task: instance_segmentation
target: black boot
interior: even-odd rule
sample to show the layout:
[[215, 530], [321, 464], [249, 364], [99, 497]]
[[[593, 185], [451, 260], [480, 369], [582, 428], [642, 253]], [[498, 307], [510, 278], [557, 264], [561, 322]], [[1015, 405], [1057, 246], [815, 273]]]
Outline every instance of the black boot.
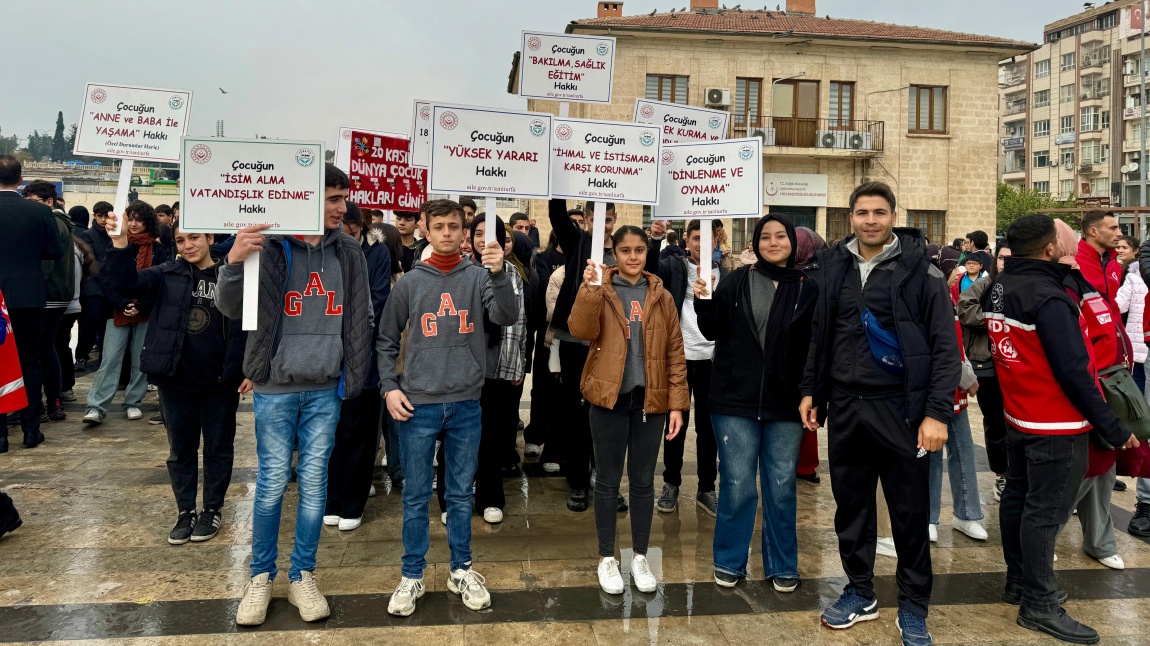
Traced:
[[4, 429], [2, 434], [0, 434], [0, 454], [7, 453], [9, 449], [9, 443], [8, 438], [7, 429]]
[[567, 508], [572, 511], [579, 512], [583, 512], [587, 510], [588, 506], [588, 489], [573, 489], [567, 503]]
[[45, 438], [44, 433], [37, 431], [32, 434], [25, 432], [24, 436], [23, 447], [28, 449], [34, 448], [44, 442]]
[[7, 494], [0, 492], [0, 537], [16, 529], [21, 526], [22, 522], [18, 513], [11, 499]]
[[1150, 503], [1137, 502], [1134, 515], [1128, 525], [1128, 533], [1134, 536], [1143, 537], [1150, 537]]
[[1018, 625], [1031, 630], [1043, 632], [1063, 641], [1080, 644], [1093, 644], [1099, 641], [1099, 635], [1094, 629], [1073, 619], [1061, 608], [1048, 612], [1037, 612], [1029, 610], [1024, 606], [1019, 609], [1017, 620]]

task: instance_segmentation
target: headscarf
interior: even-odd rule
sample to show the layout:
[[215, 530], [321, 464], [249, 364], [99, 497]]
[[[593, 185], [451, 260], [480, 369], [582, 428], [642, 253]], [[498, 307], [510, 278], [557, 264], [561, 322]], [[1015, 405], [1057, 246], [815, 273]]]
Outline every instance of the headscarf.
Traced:
[[[766, 333], [767, 344], [764, 360], [774, 376], [778, 380], [784, 379], [787, 372], [787, 354], [790, 348], [789, 331], [791, 320], [796, 309], [804, 275], [802, 270], [796, 268], [797, 242], [796, 230], [790, 218], [783, 214], [773, 213], [762, 217], [754, 228], [753, 248], [758, 260], [753, 266], [753, 270], [778, 283], [767, 324]], [[773, 220], [783, 225], [791, 244], [791, 252], [784, 268], [769, 262], [761, 255], [759, 241], [765, 225]]]
[[1076, 259], [1078, 248], [1078, 235], [1065, 221], [1055, 218], [1054, 221], [1057, 237], [1057, 243], [1056, 243], [1058, 258], [1058, 262], [1069, 265], [1078, 270], [1078, 265]]
[[68, 212], [69, 217], [76, 225], [78, 229], [84, 229], [88, 228], [90, 220], [90, 215], [88, 209], [81, 205], [77, 205], [70, 208]]
[[[474, 262], [482, 266], [482, 250], [483, 244], [476, 244], [475, 238], [478, 225], [487, 219], [485, 213], [480, 213], [475, 216], [470, 225], [469, 238], [473, 249], [472, 254]], [[484, 329], [487, 339], [487, 347], [493, 347], [499, 345], [502, 340], [502, 327], [490, 321], [485, 309], [484, 314]], [[503, 222], [497, 215], [494, 216], [495, 224], [495, 238], [501, 249], [505, 248], [507, 231]]]
[[517, 270], [522, 280], [526, 282], [527, 278], [523, 262], [519, 259], [515, 253], [515, 230], [509, 226], [505, 226], [506, 235], [509, 236], [512, 243], [512, 250], [511, 254], [505, 256], [505, 260], [513, 265]]
[[816, 252], [826, 249], [828, 246], [825, 240], [821, 236], [811, 229], [806, 227], [796, 227], [795, 231], [797, 243], [795, 258], [796, 268], [804, 269], [814, 261]]
[[528, 280], [526, 269], [530, 265], [535, 248], [534, 244], [527, 235], [516, 230], [513, 234], [512, 262], [518, 267], [525, 282]]

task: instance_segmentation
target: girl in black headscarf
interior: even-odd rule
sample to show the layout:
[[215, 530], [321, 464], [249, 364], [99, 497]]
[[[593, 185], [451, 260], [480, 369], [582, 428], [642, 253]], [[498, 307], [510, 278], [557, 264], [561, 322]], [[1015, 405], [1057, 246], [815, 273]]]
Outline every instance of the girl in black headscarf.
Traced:
[[748, 551], [757, 511], [756, 474], [761, 478], [763, 493], [762, 555], [764, 573], [778, 592], [792, 592], [799, 584], [797, 556], [795, 472], [804, 431], [797, 411], [801, 399], [798, 386], [804, 367], [817, 288], [796, 266], [797, 244], [795, 228], [788, 216], [772, 212], [757, 223], [752, 241], [757, 262], [738, 268], [722, 280], [711, 300], [703, 299], [710, 289], [702, 278], [694, 286], [699, 329], [703, 336], [716, 342], [710, 399], [711, 415], [718, 443], [721, 483], [714, 541], [715, 580], [720, 586], [733, 587], [747, 574]]

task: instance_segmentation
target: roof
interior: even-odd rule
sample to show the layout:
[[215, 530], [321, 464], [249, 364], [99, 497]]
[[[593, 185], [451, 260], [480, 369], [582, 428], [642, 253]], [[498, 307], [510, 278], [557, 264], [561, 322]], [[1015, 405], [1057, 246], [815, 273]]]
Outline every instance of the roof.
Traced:
[[685, 31], [742, 34], [781, 34], [793, 31], [792, 37], [839, 39], [881, 42], [899, 42], [956, 45], [1030, 51], [1038, 47], [1036, 44], [1002, 38], [949, 31], [860, 20], [823, 17], [774, 11], [756, 10], [746, 11], [734, 10], [718, 11], [704, 11], [645, 14], [629, 16], [596, 18], [573, 21], [566, 28], [568, 34], [579, 28], [605, 29], [620, 28], [659, 31]]

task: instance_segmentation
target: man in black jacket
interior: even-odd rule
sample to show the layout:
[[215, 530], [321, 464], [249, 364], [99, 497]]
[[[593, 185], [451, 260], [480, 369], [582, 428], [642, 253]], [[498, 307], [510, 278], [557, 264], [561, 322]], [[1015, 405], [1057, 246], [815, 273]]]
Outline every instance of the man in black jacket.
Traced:
[[961, 365], [952, 307], [944, 278], [923, 252], [922, 233], [915, 229], [896, 229], [896, 198], [887, 184], [872, 183], [859, 186], [849, 198], [854, 237], [818, 255], [824, 272], [813, 323], [811, 346], [802, 385], [801, 416], [809, 431], [818, 429], [818, 409], [829, 408], [829, 463], [837, 509], [835, 521], [842, 563], [849, 581], [840, 599], [822, 614], [822, 624], [841, 630], [878, 616], [872, 580], [876, 541], [876, 486], [880, 478], [888, 504], [898, 553], [898, 624], [905, 644], [916, 646], [932, 643], [925, 625], [932, 583], [928, 534], [929, 512], [927, 452], [940, 450], [946, 441]]
[[[22, 169], [18, 159], [9, 155], [0, 155], [0, 291], [5, 295], [29, 404], [20, 413], [25, 448], [36, 447], [44, 438], [40, 431], [42, 378], [39, 353], [45, 342], [46, 277], [42, 262], [59, 260], [65, 251], [60, 244], [52, 210], [46, 206], [24, 198], [18, 191]], [[6, 416], [0, 416], [0, 454], [8, 449]]]
[[[102, 348], [103, 333], [107, 319], [111, 316], [111, 309], [99, 286], [99, 278], [97, 274], [94, 281], [97, 286], [97, 294], [81, 295], [82, 312], [77, 339], [75, 369], [79, 371], [88, 369], [88, 357], [93, 347]], [[107, 248], [112, 245], [105, 227], [108, 215], [113, 209], [113, 204], [101, 200], [92, 207], [92, 225], [80, 232], [78, 236], [92, 248], [97, 264], [102, 264]]]

